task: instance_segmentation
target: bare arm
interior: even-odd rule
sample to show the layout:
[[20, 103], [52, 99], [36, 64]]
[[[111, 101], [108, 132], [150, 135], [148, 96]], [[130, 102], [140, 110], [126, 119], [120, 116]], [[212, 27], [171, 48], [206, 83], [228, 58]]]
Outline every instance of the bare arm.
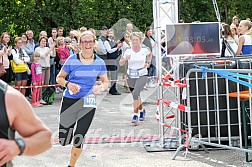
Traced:
[[238, 47], [237, 52], [236, 50], [236, 55], [241, 55], [242, 47], [245, 41], [244, 37], [243, 36], [239, 38]]
[[105, 75], [99, 76], [102, 82], [102, 84], [100, 85], [95, 85], [93, 88], [93, 92], [96, 94], [108, 89], [109, 84], [109, 80], [108, 79], [107, 74], [103, 74]]
[[129, 54], [127, 48], [126, 50], [122, 56], [121, 57], [119, 61], [119, 65], [122, 66], [131, 58], [131, 55]]
[[[0, 51], [0, 59], [5, 53], [5, 52], [1, 50]], [[2, 63], [1, 61], [0, 63]]]
[[152, 52], [150, 52], [147, 57], [147, 63], [151, 63], [152, 57]]
[[[30, 104], [20, 92], [9, 86], [6, 95], [6, 104], [8, 119], [9, 117], [10, 126], [14, 129], [22, 136], [26, 146], [23, 154], [26, 155], [33, 156], [41, 153], [47, 150], [51, 147], [51, 132], [34, 113], [32, 108]], [[14, 140], [0, 139], [0, 160], [1, 158], [0, 166], [11, 160], [17, 156], [20, 152], [19, 148]], [[15, 99], [15, 105], [12, 104]]]
[[[62, 68], [56, 78], [56, 82], [62, 86], [63, 86], [63, 87], [67, 85], [64, 84], [68, 81], [64, 78], [68, 75], [67, 71], [66, 73]], [[74, 95], [75, 94], [78, 93], [80, 89], [77, 84], [70, 82], [69, 82], [67, 86], [68, 89], [72, 91]]]
[[[34, 113], [32, 108], [28, 101], [25, 98], [25, 97], [16, 90], [10, 87], [9, 87], [8, 91], [11, 93], [7, 93], [6, 98], [7, 110], [14, 113], [14, 116], [12, 116], [12, 120], [14, 121], [10, 122], [13, 128], [23, 137], [26, 144], [26, 148], [24, 152], [24, 155], [29, 155], [31, 156], [39, 154], [47, 150], [51, 147], [51, 132]], [[15, 101], [15, 105], [11, 105], [13, 104], [13, 99], [18, 99], [16, 100]]]
[[55, 49], [55, 44], [52, 44], [49, 49], [45, 54], [45, 56], [50, 56], [48, 55], [54, 56], [55, 55], [55, 51], [54, 47]]
[[129, 60], [130, 56], [123, 57], [125, 56], [123, 55], [122, 55], [119, 62], [119, 65], [122, 66]]

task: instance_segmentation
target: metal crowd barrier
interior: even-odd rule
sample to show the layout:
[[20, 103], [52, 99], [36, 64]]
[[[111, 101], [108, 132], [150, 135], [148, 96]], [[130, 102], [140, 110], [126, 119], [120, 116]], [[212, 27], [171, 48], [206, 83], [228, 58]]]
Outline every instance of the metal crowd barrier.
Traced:
[[[189, 133], [189, 148], [198, 150], [203, 145], [210, 149], [218, 148], [231, 149], [246, 152], [246, 161], [249, 162], [248, 153], [252, 153], [251, 145], [252, 141], [251, 133], [252, 129], [252, 118], [250, 113], [252, 113], [252, 90], [245, 86], [239, 82], [235, 82], [211, 72], [206, 71], [204, 72], [200, 69], [196, 69], [195, 65], [207, 67], [211, 69], [217, 69], [221, 72], [231, 72], [235, 74], [243, 74], [247, 76], [252, 76], [252, 60], [248, 57], [238, 57], [234, 58], [203, 59], [193, 60], [184, 60], [180, 68], [180, 75], [185, 77], [186, 83], [189, 87], [187, 90], [187, 97], [185, 100], [181, 100], [181, 103], [186, 105], [191, 110], [187, 112], [180, 112], [181, 116], [180, 121], [182, 129], [188, 129]], [[251, 79], [238, 78], [240, 76], [235, 76], [234, 78], [251, 84], [252, 83]], [[177, 152], [176, 152], [173, 159], [175, 159]]]

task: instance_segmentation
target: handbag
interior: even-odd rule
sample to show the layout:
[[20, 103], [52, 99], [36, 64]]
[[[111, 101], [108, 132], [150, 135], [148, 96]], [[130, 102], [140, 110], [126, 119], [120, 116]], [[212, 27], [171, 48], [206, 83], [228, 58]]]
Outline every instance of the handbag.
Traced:
[[0, 63], [0, 77], [1, 77], [7, 73], [3, 65], [3, 56], [2, 58], [2, 63]]
[[20, 73], [27, 72], [28, 68], [26, 63], [20, 64], [16, 64], [13, 59], [12, 61], [11, 59], [10, 64], [11, 62], [12, 71], [15, 73]]

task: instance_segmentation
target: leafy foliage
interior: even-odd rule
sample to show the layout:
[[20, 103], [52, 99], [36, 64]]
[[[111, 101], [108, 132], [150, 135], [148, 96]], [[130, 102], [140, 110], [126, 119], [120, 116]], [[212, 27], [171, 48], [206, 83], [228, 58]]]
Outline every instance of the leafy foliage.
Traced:
[[[184, 20], [186, 22], [191, 22], [199, 20], [200, 21], [217, 21], [216, 16], [213, 5], [213, 1], [211, 0], [201, 0], [197, 1], [193, 0], [180, 0], [180, 10], [181, 8], [180, 14], [180, 18]], [[230, 0], [216, 0], [219, 10], [222, 22], [227, 22], [225, 23], [231, 24], [232, 18], [233, 16], [237, 16], [242, 20], [247, 18], [248, 17], [252, 18], [251, 12], [250, 12], [252, 8], [252, 1], [246, 0], [234, 0], [236, 1]]]
[[[109, 0], [111, 1], [103, 0], [61, 0], [57, 1], [53, 0], [10, 0], [6, 1], [0, 1], [0, 32], [8, 31], [11, 35], [12, 39], [29, 29], [32, 29], [35, 33], [36, 38], [41, 30], [46, 30], [50, 36], [51, 28], [62, 26], [68, 32], [72, 29], [77, 29], [83, 26], [87, 26], [89, 28], [99, 29], [103, 25], [110, 27], [116, 24], [116, 26], [121, 28], [125, 26], [127, 22], [131, 22], [142, 31], [153, 22], [152, 9], [152, 0]], [[216, 18], [213, 6], [213, 2], [210, 0], [201, 0], [197, 1], [193, 0], [179, 0], [180, 8], [180, 18], [186, 22], [190, 22], [198, 20], [201, 21], [216, 21]], [[242, 19], [246, 19], [246, 17], [251, 17], [249, 12], [252, 8], [252, 1], [246, 0], [238, 0], [234, 1], [230, 0], [217, 0], [222, 20], [228, 23], [230, 23], [233, 16], [236, 15]]]

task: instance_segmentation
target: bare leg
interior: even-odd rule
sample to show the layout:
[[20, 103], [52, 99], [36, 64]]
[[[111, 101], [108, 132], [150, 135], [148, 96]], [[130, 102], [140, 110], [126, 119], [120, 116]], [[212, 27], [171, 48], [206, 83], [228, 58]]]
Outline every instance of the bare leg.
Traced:
[[74, 167], [82, 151], [82, 148], [80, 148], [72, 147], [71, 154], [70, 164], [68, 164], [72, 167]]
[[[15, 86], [21, 86], [21, 83], [23, 82], [19, 81], [15, 81]], [[19, 88], [16, 89], [19, 91], [21, 91], [21, 89]]]
[[[22, 80], [21, 83], [22, 86], [26, 86], [27, 84], [27, 80]], [[25, 96], [26, 89], [24, 88], [22, 88], [21, 91], [21, 93]]]
[[135, 100], [133, 101], [134, 113], [138, 113], [139, 109], [139, 102], [141, 101], [137, 100]]
[[138, 109], [141, 110], [143, 109], [142, 102], [140, 98], [139, 99], [139, 105]]

